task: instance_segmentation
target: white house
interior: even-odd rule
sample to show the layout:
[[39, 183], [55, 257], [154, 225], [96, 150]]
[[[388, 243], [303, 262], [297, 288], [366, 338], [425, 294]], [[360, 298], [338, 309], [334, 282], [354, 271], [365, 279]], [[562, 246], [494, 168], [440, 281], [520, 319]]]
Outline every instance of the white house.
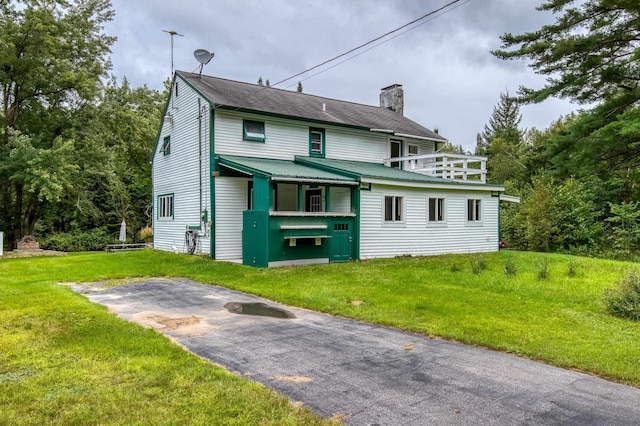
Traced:
[[497, 251], [499, 244], [499, 201], [503, 186], [486, 184], [486, 158], [437, 153], [438, 146], [446, 139], [403, 116], [403, 87], [395, 85], [382, 89], [379, 106], [370, 106], [252, 84], [178, 71], [175, 76], [153, 155], [154, 247], [161, 250], [204, 253], [221, 260], [241, 260], [244, 264], [262, 267], [291, 264], [322, 263], [395, 256]]

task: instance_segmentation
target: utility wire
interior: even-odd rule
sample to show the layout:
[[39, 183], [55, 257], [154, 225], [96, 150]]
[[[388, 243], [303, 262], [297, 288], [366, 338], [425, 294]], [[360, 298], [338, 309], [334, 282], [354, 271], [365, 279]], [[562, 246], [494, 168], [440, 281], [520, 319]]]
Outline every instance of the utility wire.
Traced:
[[[248, 95], [247, 98], [254, 96], [263, 91], [276, 86], [311, 71], [345, 56], [386, 37], [410, 26], [431, 16], [432, 18], [408, 29], [388, 39], [350, 57], [304, 79], [305, 80], [309, 79], [373, 49], [378, 46], [394, 39], [405, 33], [414, 29], [443, 15], [448, 12], [471, 1], [467, 0], [461, 4], [447, 11], [444, 10], [462, 0], [453, 0], [439, 8], [427, 13], [424, 15], [371, 40], [323, 62], [271, 85], [268, 87], [263, 87]], [[208, 84], [205, 80], [202, 80], [203, 83]], [[218, 107], [225, 104], [217, 104]], [[443, 11], [445, 12], [436, 15]]]
[[[464, 2], [459, 4], [452, 8], [432, 17], [432, 18], [418, 24], [389, 38], [362, 51], [320, 71], [300, 80], [305, 81], [323, 73], [336, 67], [367, 52], [400, 36], [443, 15], [452, 11], [470, 2], [472, 0], [465, 0]], [[293, 83], [285, 87], [286, 90], [298, 83]], [[424, 17], [414, 21], [414, 23], [424, 18]], [[317, 66], [310, 69], [315, 69]], [[401, 28], [407, 27], [406, 26], [400, 27]], [[283, 81], [290, 80], [288, 79]], [[308, 70], [304, 72], [310, 71]]]
[[349, 54], [388, 36], [401, 30], [413, 24], [437, 13], [460, 1], [461, 0], [453, 0], [445, 5], [422, 16], [412, 21], [401, 26], [382, 35], [364, 43], [350, 50], [325, 61], [308, 69], [291, 76], [272, 85], [272, 87], [285, 82], [289, 80], [325, 65]]

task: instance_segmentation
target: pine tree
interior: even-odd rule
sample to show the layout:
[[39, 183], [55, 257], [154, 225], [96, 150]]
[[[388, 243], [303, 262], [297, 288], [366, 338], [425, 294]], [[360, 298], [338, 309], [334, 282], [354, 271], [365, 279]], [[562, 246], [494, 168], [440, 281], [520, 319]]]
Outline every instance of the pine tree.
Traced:
[[260, 76], [257, 82], [257, 83], [259, 86], [263, 86], [264, 85], [262, 77]]
[[297, 91], [298, 93], [302, 93], [303, 92], [303, 88], [301, 82], [302, 81], [299, 81], [297, 87]]
[[499, 102], [494, 108], [488, 123], [477, 140], [476, 155], [488, 156], [487, 173], [487, 180], [491, 183], [503, 183], [509, 180], [523, 180], [526, 168], [522, 160], [524, 148], [524, 131], [519, 128], [522, 118], [517, 101], [506, 92], [501, 94]]

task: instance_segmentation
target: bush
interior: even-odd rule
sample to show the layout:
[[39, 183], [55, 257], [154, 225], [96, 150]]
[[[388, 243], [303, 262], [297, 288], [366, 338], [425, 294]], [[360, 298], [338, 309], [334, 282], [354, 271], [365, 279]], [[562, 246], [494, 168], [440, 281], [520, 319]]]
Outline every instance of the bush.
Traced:
[[83, 232], [59, 233], [48, 236], [40, 242], [40, 247], [44, 249], [68, 252], [89, 251], [97, 251], [104, 250], [106, 245], [117, 242], [112, 236], [108, 235], [106, 231], [102, 229], [94, 229], [94, 230]]
[[545, 255], [544, 261], [540, 264], [537, 275], [537, 279], [540, 281], [544, 281], [544, 280], [548, 279], [550, 273], [549, 262], [548, 264], [548, 259]]
[[485, 258], [481, 255], [474, 255], [470, 260], [472, 272], [476, 275], [480, 274], [483, 270], [487, 269], [487, 264]]
[[517, 275], [517, 267], [514, 261], [509, 257], [504, 267], [504, 271], [505, 275], [509, 276], [513, 276]]
[[604, 298], [609, 311], [612, 315], [636, 321], [640, 321], [640, 278], [634, 270], [628, 272], [625, 277], [618, 281], [617, 288], [605, 290]]

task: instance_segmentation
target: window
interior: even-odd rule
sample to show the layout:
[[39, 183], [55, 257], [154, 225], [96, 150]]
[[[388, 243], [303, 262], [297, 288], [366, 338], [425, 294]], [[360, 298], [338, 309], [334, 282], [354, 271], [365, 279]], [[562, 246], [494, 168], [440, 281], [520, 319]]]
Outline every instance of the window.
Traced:
[[243, 140], [249, 141], [264, 142], [266, 138], [265, 135], [265, 126], [264, 122], [249, 120], [243, 120]]
[[164, 155], [168, 155], [170, 152], [170, 136], [166, 136], [163, 141], [163, 142], [161, 149], [161, 153], [162, 151]]
[[157, 211], [158, 219], [173, 220], [174, 216], [174, 210], [173, 206], [174, 196], [172, 193], [167, 195], [162, 195], [158, 196]]
[[409, 144], [408, 147], [408, 155], [410, 156], [414, 156], [419, 154], [419, 149], [418, 145], [413, 144]]
[[384, 214], [385, 222], [402, 222], [402, 213], [403, 197], [393, 196], [385, 196], [385, 204], [384, 208], [385, 210]]
[[481, 199], [467, 199], [467, 220], [470, 222], [477, 222], [481, 221]]
[[445, 221], [445, 198], [428, 198], [428, 223], [439, 223]]
[[[403, 157], [403, 152], [402, 148], [403, 142], [401, 140], [390, 139], [390, 157], [394, 158]], [[390, 164], [391, 168], [396, 168], [401, 169], [401, 161], [395, 161]]]
[[325, 153], [325, 130], [317, 128], [309, 128], [309, 156], [324, 157]]

